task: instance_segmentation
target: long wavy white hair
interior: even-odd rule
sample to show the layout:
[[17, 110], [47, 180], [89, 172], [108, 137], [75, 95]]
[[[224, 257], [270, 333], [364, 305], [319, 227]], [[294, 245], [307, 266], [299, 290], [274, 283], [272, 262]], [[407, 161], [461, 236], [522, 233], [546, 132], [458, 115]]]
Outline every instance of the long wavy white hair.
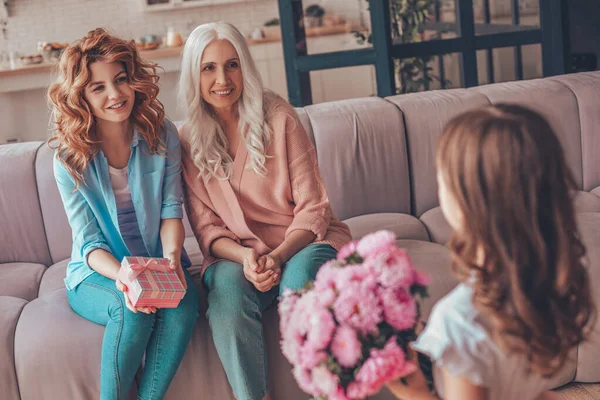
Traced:
[[[187, 112], [182, 130], [187, 133], [186, 140], [189, 144], [190, 154], [199, 171], [199, 177], [207, 181], [212, 177], [219, 179], [230, 179], [233, 161], [227, 150], [227, 139], [222, 127], [211, 106], [202, 99], [200, 88], [200, 76], [202, 55], [207, 46], [215, 40], [224, 39], [229, 41], [235, 49], [239, 58], [243, 79], [243, 91], [237, 103], [239, 117], [238, 130], [250, 156], [248, 167], [261, 175], [265, 174], [266, 149], [271, 139], [271, 132], [265, 117], [266, 113], [264, 108], [265, 96], [269, 97], [263, 87], [260, 75], [243, 36], [236, 27], [225, 21], [200, 25], [190, 34], [183, 51], [181, 72], [178, 89], [178, 99], [180, 107]], [[224, 176], [218, 174], [219, 166], [223, 167]]]

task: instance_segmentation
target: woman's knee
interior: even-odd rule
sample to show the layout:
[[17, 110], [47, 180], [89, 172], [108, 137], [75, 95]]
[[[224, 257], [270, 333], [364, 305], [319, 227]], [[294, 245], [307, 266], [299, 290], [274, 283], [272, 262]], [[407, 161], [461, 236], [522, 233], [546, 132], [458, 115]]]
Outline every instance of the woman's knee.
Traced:
[[207, 285], [209, 291], [208, 296], [208, 310], [207, 315], [212, 326], [215, 323], [223, 323], [229, 326], [234, 326], [240, 324], [244, 324], [250, 318], [260, 318], [261, 314], [258, 302], [257, 292], [244, 276], [242, 266], [235, 263], [227, 263], [229, 264], [216, 265], [212, 267], [215, 269], [209, 277], [210, 281]]
[[152, 329], [155, 322], [155, 313], [147, 313], [140, 311], [133, 312], [127, 307], [125, 297], [128, 295], [115, 289], [112, 293], [111, 300], [108, 305], [109, 316], [112, 321], [116, 323], [122, 323], [128, 326], [134, 326], [138, 329]]
[[335, 258], [337, 253], [335, 249], [328, 245], [309, 245], [302, 250], [289, 260], [284, 269], [280, 285], [282, 290], [286, 288], [296, 290], [305, 286], [308, 281], [314, 280], [319, 269], [323, 264], [330, 260]]
[[153, 329], [156, 321], [156, 313], [147, 313], [140, 311], [134, 312], [127, 308], [123, 300], [123, 305], [110, 314], [113, 321], [118, 323], [122, 321], [123, 324], [130, 328], [134, 327], [135, 331], [145, 331]]
[[245, 285], [247, 281], [244, 275], [243, 268], [241, 264], [226, 260], [222, 260], [208, 267], [204, 274], [203, 281], [209, 291], [209, 293], [212, 292], [233, 291]]

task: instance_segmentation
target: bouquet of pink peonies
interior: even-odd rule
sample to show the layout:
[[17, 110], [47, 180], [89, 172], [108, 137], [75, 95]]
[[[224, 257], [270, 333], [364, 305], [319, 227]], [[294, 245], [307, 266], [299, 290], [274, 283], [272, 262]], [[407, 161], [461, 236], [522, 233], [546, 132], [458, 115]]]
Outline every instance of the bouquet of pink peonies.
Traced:
[[415, 269], [406, 251], [397, 247], [395, 234], [388, 231], [379, 231], [347, 245], [341, 249], [336, 260], [329, 261], [321, 267], [314, 281], [308, 287], [296, 292], [287, 289], [280, 300], [279, 309], [281, 320], [282, 352], [293, 366], [293, 373], [301, 389], [320, 400], [336, 400], [363, 399], [378, 392], [385, 383], [406, 376], [415, 370], [417, 360], [408, 359], [408, 344], [416, 339], [415, 329], [419, 318], [419, 304], [415, 297], [426, 298], [430, 276]]

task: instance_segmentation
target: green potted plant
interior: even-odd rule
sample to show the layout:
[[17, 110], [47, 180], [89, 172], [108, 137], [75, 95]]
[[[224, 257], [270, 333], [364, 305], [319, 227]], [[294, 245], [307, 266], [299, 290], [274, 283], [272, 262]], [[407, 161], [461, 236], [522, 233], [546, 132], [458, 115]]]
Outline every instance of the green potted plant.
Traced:
[[[423, 42], [424, 25], [431, 19], [433, 7], [441, 0], [390, 0], [391, 33], [393, 42], [408, 43]], [[430, 89], [433, 81], [441, 81], [439, 77], [431, 73], [432, 69], [430, 65], [434, 57], [413, 57], [394, 60], [396, 83], [396, 94], [424, 91]], [[372, 37], [371, 33], [366, 34], [355, 30], [355, 36], [360, 44], [367, 42], [372, 44]], [[444, 84], [447, 88], [451, 85], [451, 81], [445, 80]], [[441, 31], [435, 35], [440, 38]]]
[[274, 18], [267, 21], [263, 24], [262, 31], [264, 38], [272, 40], [281, 40], [281, 34], [280, 21], [278, 18]]
[[304, 18], [305, 27], [317, 27], [323, 25], [322, 18], [325, 13], [325, 9], [316, 4], [312, 4], [314, 5], [310, 5], [305, 9]]

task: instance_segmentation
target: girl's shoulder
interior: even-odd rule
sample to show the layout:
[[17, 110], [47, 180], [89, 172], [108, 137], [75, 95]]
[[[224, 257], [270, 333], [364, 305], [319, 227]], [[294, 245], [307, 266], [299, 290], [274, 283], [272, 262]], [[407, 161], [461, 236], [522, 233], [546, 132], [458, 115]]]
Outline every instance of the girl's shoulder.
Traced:
[[472, 301], [473, 293], [473, 288], [465, 283], [460, 283], [449, 293], [437, 302], [432, 311], [428, 324], [440, 328], [447, 333], [453, 332], [458, 336], [466, 337], [471, 336], [478, 338], [488, 335], [484, 327], [481, 323], [482, 317], [481, 313], [476, 309]]
[[465, 284], [460, 284], [438, 302], [433, 309], [425, 328], [412, 347], [416, 350], [427, 355], [439, 366], [443, 366], [454, 375], [466, 377], [472, 383], [485, 386], [496, 357], [497, 349], [485, 325], [482, 321], [480, 313], [476, 310], [472, 302], [473, 289]]
[[466, 353], [475, 352], [489, 353], [496, 347], [488, 327], [486, 319], [475, 307], [472, 301], [473, 289], [467, 284], [461, 283], [434, 306], [422, 336], [439, 339], [439, 341]]

